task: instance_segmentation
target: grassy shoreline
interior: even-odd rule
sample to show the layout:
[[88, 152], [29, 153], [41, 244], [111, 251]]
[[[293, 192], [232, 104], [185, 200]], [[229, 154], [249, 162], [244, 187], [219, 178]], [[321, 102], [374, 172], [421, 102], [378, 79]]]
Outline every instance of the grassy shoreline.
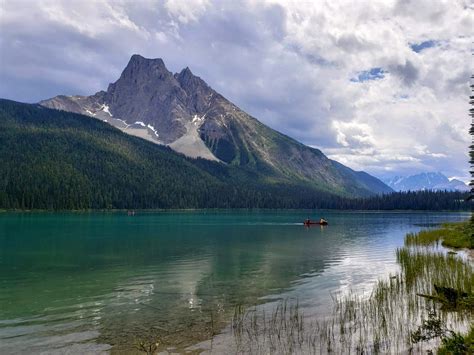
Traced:
[[473, 222], [469, 221], [470, 222], [456, 223], [446, 223], [441, 225], [441, 227], [433, 230], [423, 230], [415, 234], [411, 233], [407, 234], [405, 241], [406, 246], [427, 246], [440, 243], [442, 246], [455, 249], [474, 249], [474, 233]]
[[471, 259], [438, 248], [440, 244], [445, 247], [461, 248], [472, 250], [472, 221], [460, 223], [445, 224], [440, 228], [411, 233], [406, 236], [404, 247], [397, 249], [397, 261], [402, 269], [399, 273], [377, 283], [369, 297], [351, 293], [335, 300], [331, 316], [321, 319], [307, 318], [298, 306], [285, 301], [270, 313], [253, 309], [235, 312], [232, 324], [233, 337], [239, 353], [332, 353], [354, 353], [415, 352], [436, 351], [440, 354], [464, 354], [474, 350], [472, 322], [474, 313], [474, 271]]

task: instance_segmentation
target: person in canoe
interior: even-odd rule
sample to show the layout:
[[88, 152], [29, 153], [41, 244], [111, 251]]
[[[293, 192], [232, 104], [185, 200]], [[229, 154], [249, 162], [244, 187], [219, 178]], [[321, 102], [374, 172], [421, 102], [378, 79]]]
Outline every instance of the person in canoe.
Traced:
[[328, 225], [328, 222], [323, 218], [322, 218], [318, 221], [313, 221], [308, 218], [304, 221], [304, 225], [308, 226], [313, 225]]

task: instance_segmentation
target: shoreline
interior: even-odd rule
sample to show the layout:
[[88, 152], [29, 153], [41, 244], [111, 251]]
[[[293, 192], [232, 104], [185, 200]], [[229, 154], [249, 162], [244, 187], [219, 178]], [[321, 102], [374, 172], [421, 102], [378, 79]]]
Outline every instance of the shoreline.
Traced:
[[242, 212], [246, 211], [250, 212], [267, 211], [280, 211], [284, 212], [293, 211], [310, 211], [356, 213], [424, 213], [461, 213], [472, 214], [471, 209], [449, 210], [434, 210], [412, 209], [329, 209], [292, 208], [286, 209], [282, 208], [190, 208], [186, 209], [91, 209], [69, 210], [39, 209], [0, 209], [0, 213], [23, 213], [27, 214], [44, 213], [48, 213], [52, 214], [59, 213], [84, 214], [93, 213], [116, 213], [132, 211], [136, 213], [173, 212], [216, 212], [237, 211]]
[[[239, 320], [241, 329], [239, 334], [239, 328], [236, 331], [235, 324], [235, 319], [228, 323], [226, 327], [222, 331], [219, 335], [218, 333], [217, 336], [207, 340], [193, 345], [184, 350], [191, 351], [201, 351], [204, 353], [211, 353], [216, 350], [217, 345], [217, 351], [224, 350], [230, 344], [235, 345], [235, 343], [238, 343], [237, 348], [233, 350], [239, 351], [239, 347], [249, 347], [248, 343], [250, 342], [250, 348], [246, 349], [250, 349], [252, 353], [255, 350], [261, 351], [261, 346], [268, 346], [272, 347], [270, 339], [270, 345], [266, 345], [266, 341], [264, 338], [262, 341], [262, 329], [258, 328], [259, 326], [262, 327], [261, 323], [264, 323], [263, 337], [265, 337], [265, 333], [271, 331], [267, 329], [266, 320], [265, 314], [263, 312], [263, 319], [260, 313], [260, 319], [256, 319], [259, 317], [257, 309], [258, 306], [253, 306], [254, 310], [252, 312], [252, 308], [253, 307], [249, 306]], [[427, 340], [423, 343], [419, 343], [418, 341], [414, 341], [410, 344], [406, 345], [405, 351], [416, 349], [423, 351], [430, 350], [431, 347], [434, 350], [443, 348], [445, 345], [445, 340], [442, 339], [448, 339], [450, 341], [449, 335], [446, 335], [446, 338], [439, 338], [441, 339], [432, 338]], [[468, 248], [456, 248], [442, 245], [446, 250], [443, 252], [447, 258], [454, 257], [459, 260], [462, 264], [462, 258], [457, 257], [453, 254], [449, 253], [452, 251], [461, 252], [467, 256], [467, 262], [472, 264], [474, 254], [474, 250], [472, 247]], [[401, 272], [397, 275], [393, 276], [391, 275], [385, 276], [385, 278], [372, 288], [372, 292], [379, 292], [380, 284], [386, 282], [392, 287], [392, 281], [395, 279], [398, 284], [399, 278], [403, 276], [403, 261], [398, 260], [398, 264], [402, 267]], [[469, 316], [471, 319], [471, 325], [472, 323], [472, 312], [470, 317], [468, 314], [467, 324], [466, 321], [457, 324], [461, 327], [457, 329], [462, 329], [465, 338], [466, 346], [469, 346], [469, 337], [471, 336], [469, 332]], [[285, 313], [278, 316], [278, 322], [282, 322], [285, 323], [289, 319], [296, 317], [299, 319], [304, 319], [304, 313], [298, 315], [298, 309], [295, 314], [290, 311], [289, 315]], [[394, 349], [390, 347], [393, 346], [388, 339], [385, 345], [383, 341], [377, 346], [386, 346], [382, 351], [391, 351]], [[412, 339], [414, 334], [418, 334], [415, 331], [416, 324], [421, 321], [417, 316], [411, 321], [415, 322], [412, 329], [411, 334]], [[404, 246], [400, 249], [397, 249], [397, 255], [399, 250], [403, 250], [404, 249], [409, 250], [411, 247], [407, 243], [407, 238], [410, 233], [406, 234]], [[356, 294], [354, 299], [352, 294], [349, 299], [352, 300], [348, 302], [362, 302], [361, 305], [363, 305], [365, 301], [360, 301], [359, 295], [358, 297]], [[456, 223], [456, 225], [461, 226], [463, 225], [472, 227], [472, 222], [473, 221], [469, 220], [464, 222]], [[342, 303], [335, 307], [343, 307], [344, 309], [348, 307], [351, 309], [350, 303], [344, 304], [347, 301], [341, 300]], [[239, 337], [245, 337], [245, 332], [249, 332], [252, 333], [246, 343]], [[256, 317], [250, 321], [250, 324], [245, 324], [245, 322], [248, 322], [248, 317], [252, 317], [251, 312], [255, 313], [254, 317]], [[447, 316], [456, 318], [458, 313], [449, 313], [448, 311]], [[420, 311], [423, 315], [423, 310], [420, 305], [416, 310], [417, 315]], [[423, 327], [424, 322], [418, 326], [418, 331], [424, 331]], [[429, 251], [425, 251], [421, 253], [430, 257]], [[397, 343], [396, 347], [397, 351], [402, 349], [398, 347], [403, 343]], [[366, 349], [370, 350], [372, 345], [365, 344]], [[326, 348], [323, 345], [319, 344], [319, 350]], [[336, 335], [335, 341], [341, 341], [341, 334], [339, 334], [340, 339], [338, 339]], [[257, 348], [251, 348], [256, 344], [251, 344], [256, 341], [257, 341]], [[464, 314], [462, 309], [454, 312], [461, 312], [458, 314]], [[440, 226], [444, 226], [446, 229], [446, 224], [441, 223]], [[312, 348], [316, 353], [317, 351], [316, 347]], [[440, 228], [436, 230], [430, 230], [432, 231], [443, 230]], [[406, 297], [401, 294], [397, 297]], [[364, 317], [368, 316], [367, 314], [363, 314]], [[416, 323], [414, 319], [419, 319]], [[278, 330], [278, 334], [280, 334], [281, 330]], [[288, 334], [285, 336], [294, 336]], [[449, 225], [453, 226], [454, 222]], [[434, 303], [433, 302], [433, 307], [436, 307]], [[277, 351], [282, 349], [276, 348]], [[421, 320], [423, 320], [423, 316], [421, 316]], [[465, 324], [464, 328], [461, 324]], [[237, 338], [236, 337], [236, 332], [238, 333]], [[301, 335], [301, 339], [305, 338]], [[377, 344], [376, 340], [373, 344]], [[286, 300], [285, 303], [285, 310], [286, 308]], [[402, 311], [399, 308], [398, 312]], [[301, 325], [302, 330], [304, 325]], [[472, 274], [472, 267], [470, 271]], [[338, 304], [339, 300], [335, 302]], [[471, 334], [473, 331], [471, 327]], [[300, 338], [299, 334], [297, 338]], [[377, 350], [375, 348], [371, 350]], [[261, 352], [265, 354], [265, 351]], [[416, 295], [421, 298], [418, 294]], [[255, 340], [260, 338], [260, 340]], [[450, 334], [449, 331], [447, 334]], [[287, 346], [288, 344], [283, 345]], [[272, 302], [268, 303], [271, 304]], [[431, 278], [428, 279], [431, 280]], [[385, 280], [388, 279], [388, 281]]]

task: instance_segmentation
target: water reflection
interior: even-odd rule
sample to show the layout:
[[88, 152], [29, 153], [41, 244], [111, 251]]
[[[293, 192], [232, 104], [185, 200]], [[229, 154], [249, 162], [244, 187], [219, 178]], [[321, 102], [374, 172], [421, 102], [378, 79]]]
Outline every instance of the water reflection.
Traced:
[[130, 216], [118, 214], [6, 214], [0, 216], [0, 347], [3, 352], [62, 349], [66, 347], [106, 350], [110, 344], [116, 349], [130, 349], [137, 337], [159, 335], [171, 342], [181, 339], [183, 346], [209, 337], [209, 327], [219, 327], [227, 321], [236, 304], [248, 305], [286, 297], [297, 297], [305, 307], [312, 307], [314, 313], [323, 311], [330, 300], [331, 292], [339, 292], [355, 288], [368, 288], [379, 277], [386, 274], [396, 267], [394, 249], [403, 244], [404, 233], [420, 229], [413, 224], [439, 223], [443, 221], [467, 219], [465, 214], [324, 213], [330, 224], [327, 228], [305, 228], [300, 223], [308, 212], [293, 211], [289, 212], [152, 213]]

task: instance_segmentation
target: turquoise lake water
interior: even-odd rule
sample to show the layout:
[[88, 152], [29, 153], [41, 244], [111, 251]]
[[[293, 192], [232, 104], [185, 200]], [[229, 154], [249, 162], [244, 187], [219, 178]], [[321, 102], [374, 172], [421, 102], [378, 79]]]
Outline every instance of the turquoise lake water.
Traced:
[[[330, 305], [331, 294], [350, 289], [369, 289], [377, 279], [397, 270], [394, 251], [402, 245], [405, 234], [441, 222], [467, 220], [469, 213], [392, 213], [280, 211], [237, 212], [233, 211], [193, 211], [189, 212], [138, 212], [134, 217], [123, 213], [0, 213], [0, 353], [70, 353], [112, 351], [127, 352], [132, 350], [135, 342], [153, 332], [165, 332], [168, 345], [178, 348], [202, 341], [210, 321], [224, 326], [237, 305], [250, 306], [278, 299], [297, 298], [302, 306], [314, 313], [324, 313]], [[330, 226], [305, 228], [301, 223], [308, 215], [327, 218]]]

